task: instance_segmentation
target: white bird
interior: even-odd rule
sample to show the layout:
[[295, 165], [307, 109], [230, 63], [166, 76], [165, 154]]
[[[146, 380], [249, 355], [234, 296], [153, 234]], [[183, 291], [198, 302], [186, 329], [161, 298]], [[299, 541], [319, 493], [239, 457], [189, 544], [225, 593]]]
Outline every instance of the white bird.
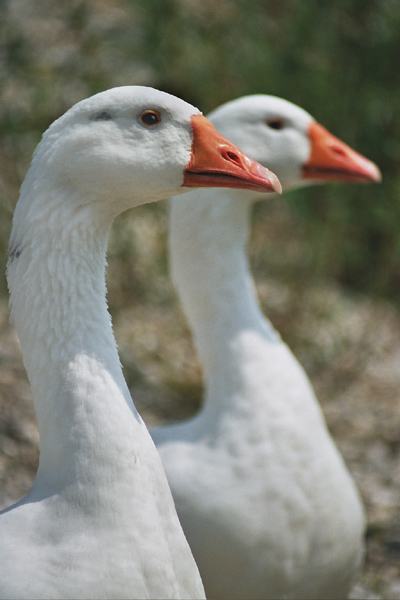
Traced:
[[[182, 525], [201, 573], [207, 597], [214, 599], [299, 598], [345, 598], [361, 566], [363, 554], [364, 513], [354, 483], [327, 429], [321, 410], [305, 372], [260, 309], [250, 272], [245, 248], [249, 232], [249, 215], [255, 195], [248, 192], [221, 190], [198, 190], [191, 193], [189, 198], [172, 200], [170, 219], [170, 256], [172, 277], [189, 323], [204, 372], [205, 394], [204, 405], [196, 417], [184, 423], [164, 426], [150, 431], [161, 455]], [[257, 95], [242, 98], [220, 107], [209, 117], [217, 129], [236, 143], [251, 156], [278, 174], [284, 190], [316, 181], [379, 181], [380, 173], [376, 166], [330, 134], [302, 109], [284, 100], [269, 96]]]
[[126, 209], [186, 191], [193, 186], [228, 185], [258, 189], [280, 189], [275, 176], [243, 154], [218, 133], [196, 108], [174, 97], [154, 89], [137, 86], [111, 89], [78, 103], [48, 129], [35, 152], [15, 210], [10, 243], [8, 273], [12, 317], [20, 339], [23, 358], [32, 387], [40, 437], [40, 461], [34, 485], [26, 497], [0, 514], [0, 597], [5, 598], [202, 598], [204, 593], [198, 571], [180, 525], [159, 456], [145, 426], [133, 404], [121, 370], [105, 296], [105, 261], [108, 233], [114, 217]]

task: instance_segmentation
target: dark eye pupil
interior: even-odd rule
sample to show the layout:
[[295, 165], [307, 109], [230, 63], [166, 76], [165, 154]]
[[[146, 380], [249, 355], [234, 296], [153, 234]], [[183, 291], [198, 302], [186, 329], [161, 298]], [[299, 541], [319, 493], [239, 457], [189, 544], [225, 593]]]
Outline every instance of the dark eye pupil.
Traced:
[[270, 128], [278, 130], [283, 128], [284, 124], [282, 120], [280, 119], [273, 119], [269, 121], [268, 120], [267, 124]]
[[153, 125], [157, 124], [160, 120], [160, 118], [157, 113], [152, 111], [149, 111], [142, 114], [141, 118], [142, 122], [147, 125]]

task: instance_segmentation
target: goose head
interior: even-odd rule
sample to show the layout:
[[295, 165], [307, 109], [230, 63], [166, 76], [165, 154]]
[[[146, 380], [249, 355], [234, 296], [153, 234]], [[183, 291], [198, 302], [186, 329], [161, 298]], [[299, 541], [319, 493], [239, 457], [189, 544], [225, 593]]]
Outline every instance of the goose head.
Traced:
[[275, 175], [249, 158], [238, 148], [223, 137], [195, 107], [173, 96], [155, 89], [141, 86], [130, 86], [111, 89], [79, 102], [49, 127], [35, 153], [31, 169], [22, 188], [50, 193], [55, 202], [57, 194], [80, 206], [96, 206], [96, 211], [105, 212], [113, 217], [128, 208], [188, 191], [189, 187], [228, 187], [267, 191], [279, 191], [279, 183]]
[[218, 108], [208, 116], [218, 131], [225, 135], [255, 160], [265, 165], [278, 175], [284, 190], [313, 183], [336, 182], [353, 182], [362, 183], [379, 182], [381, 178], [380, 171], [375, 164], [356, 152], [317, 123], [309, 113], [288, 101], [273, 96], [263, 95], [251, 95], [229, 102]]

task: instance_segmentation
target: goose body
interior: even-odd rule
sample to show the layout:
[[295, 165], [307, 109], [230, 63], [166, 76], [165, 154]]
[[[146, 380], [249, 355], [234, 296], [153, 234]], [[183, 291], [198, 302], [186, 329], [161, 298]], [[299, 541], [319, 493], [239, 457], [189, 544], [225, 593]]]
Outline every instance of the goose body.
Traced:
[[[180, 525], [158, 453], [132, 401], [121, 370], [105, 296], [105, 262], [108, 232], [114, 217], [128, 208], [186, 191], [194, 185], [233, 185], [268, 188], [267, 172], [246, 157], [212, 128], [198, 110], [177, 98], [150, 88], [136, 86], [111, 89], [78, 103], [50, 127], [37, 147], [16, 207], [10, 241], [8, 275], [12, 319], [19, 335], [24, 362], [31, 383], [40, 435], [40, 461], [35, 483], [26, 497], [0, 514], [0, 598], [203, 598], [204, 592], [198, 571]], [[220, 173], [225, 183], [217, 181]]]
[[[185, 203], [179, 198], [172, 198], [170, 218], [170, 268], [178, 296], [191, 328], [204, 373], [205, 387], [204, 405], [196, 417], [187, 422], [155, 428], [151, 432], [161, 456], [175, 501], [179, 517], [201, 573], [207, 597], [215, 599], [298, 598], [346, 598], [363, 559], [364, 512], [355, 485], [328, 431], [319, 405], [304, 370], [261, 311], [250, 272], [245, 248], [249, 232], [249, 217], [254, 195], [236, 190], [194, 190]], [[238, 144], [251, 156], [277, 172], [284, 190], [314, 181], [379, 180], [378, 168], [333, 137], [300, 108], [281, 99], [259, 95], [242, 98], [221, 107], [209, 116], [216, 128]]]

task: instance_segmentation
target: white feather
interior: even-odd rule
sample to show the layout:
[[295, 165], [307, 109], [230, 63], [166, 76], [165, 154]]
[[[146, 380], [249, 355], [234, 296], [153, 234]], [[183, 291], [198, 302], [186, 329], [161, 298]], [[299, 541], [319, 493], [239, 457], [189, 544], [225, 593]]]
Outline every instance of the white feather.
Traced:
[[[172, 199], [169, 240], [172, 278], [191, 328], [203, 368], [205, 383], [204, 405], [199, 414], [189, 422], [155, 429], [152, 434], [162, 458], [181, 522], [201, 573], [207, 596], [214, 599], [319, 598], [345, 598], [361, 566], [363, 554], [364, 514], [355, 485], [328, 431], [320, 408], [304, 370], [261, 311], [250, 272], [245, 248], [249, 232], [249, 215], [255, 195], [248, 192], [221, 190], [197, 190], [182, 202], [180, 198]], [[275, 172], [281, 180], [284, 190], [304, 184], [301, 178], [302, 166], [311, 154], [308, 128], [313, 119], [308, 113], [286, 101], [268, 96], [251, 96], [226, 104], [209, 116], [216, 128], [251, 156]], [[285, 124], [280, 130], [267, 125], [278, 118]]]

